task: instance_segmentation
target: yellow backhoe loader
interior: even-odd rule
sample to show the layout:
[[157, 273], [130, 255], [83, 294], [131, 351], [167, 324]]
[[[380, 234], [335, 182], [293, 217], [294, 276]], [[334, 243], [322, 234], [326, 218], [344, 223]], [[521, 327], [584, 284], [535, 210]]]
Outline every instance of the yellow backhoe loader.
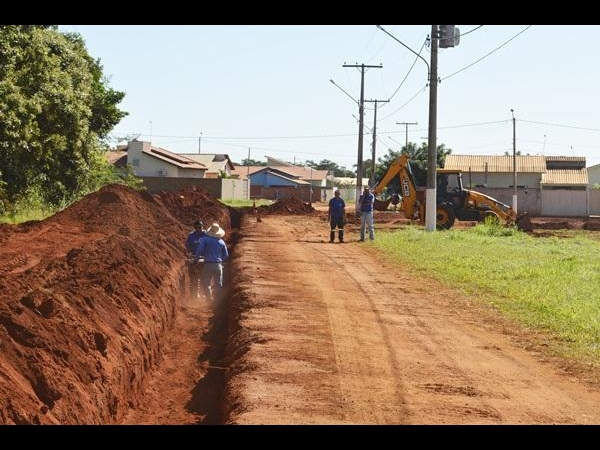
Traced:
[[[454, 224], [455, 220], [483, 222], [487, 217], [492, 217], [507, 226], [515, 225], [519, 229], [525, 231], [533, 231], [533, 227], [527, 213], [518, 214], [509, 206], [481, 192], [463, 188], [462, 177], [462, 172], [458, 170], [445, 169], [439, 168], [437, 172], [436, 203], [436, 228], [441, 229], [450, 229]], [[411, 169], [408, 155], [402, 154], [391, 164], [386, 173], [374, 187], [373, 191], [376, 196], [382, 193], [385, 188], [394, 177], [399, 176], [402, 209], [407, 218], [424, 224], [425, 218], [425, 187], [417, 187]], [[379, 210], [383, 204], [387, 210], [391, 200], [376, 202], [375, 208]]]

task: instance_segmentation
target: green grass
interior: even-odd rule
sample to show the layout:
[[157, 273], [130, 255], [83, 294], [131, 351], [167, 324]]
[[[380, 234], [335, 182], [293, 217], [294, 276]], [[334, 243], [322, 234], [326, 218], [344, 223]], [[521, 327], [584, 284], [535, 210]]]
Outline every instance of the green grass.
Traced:
[[17, 224], [33, 220], [37, 221], [42, 220], [54, 214], [56, 211], [37, 209], [33, 210], [22, 211], [18, 213], [8, 214], [0, 216], [0, 223]]
[[[219, 200], [224, 204], [231, 207], [241, 208], [244, 207], [250, 207], [254, 206], [254, 200]], [[270, 205], [274, 203], [272, 200], [260, 199], [255, 200], [257, 207], [265, 205]]]
[[567, 238], [550, 237], [546, 238], [535, 237], [512, 229], [499, 229], [486, 225], [479, 225], [471, 229], [428, 232], [421, 227], [409, 227], [394, 232], [379, 231], [374, 245], [395, 262], [419, 275], [430, 276], [451, 286], [473, 299], [491, 306], [529, 329], [538, 329], [549, 333], [554, 339], [548, 343], [554, 353], [587, 362], [600, 363], [600, 251], [600, 241], [586, 237], [583, 233], [576, 233]]

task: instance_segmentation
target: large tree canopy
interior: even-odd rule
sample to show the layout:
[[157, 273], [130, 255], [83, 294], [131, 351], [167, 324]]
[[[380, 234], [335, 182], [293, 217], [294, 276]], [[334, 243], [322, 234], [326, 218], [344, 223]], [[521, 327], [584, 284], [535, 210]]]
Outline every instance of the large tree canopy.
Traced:
[[78, 33], [61, 33], [56, 26], [12, 26], [0, 26], [0, 200], [15, 203], [34, 191], [50, 204], [59, 204], [90, 186], [90, 181], [105, 169], [105, 159], [100, 156], [103, 149], [102, 141], [116, 124], [127, 114], [116, 107], [125, 95], [108, 87], [99, 60], [95, 60], [88, 54], [83, 40]]

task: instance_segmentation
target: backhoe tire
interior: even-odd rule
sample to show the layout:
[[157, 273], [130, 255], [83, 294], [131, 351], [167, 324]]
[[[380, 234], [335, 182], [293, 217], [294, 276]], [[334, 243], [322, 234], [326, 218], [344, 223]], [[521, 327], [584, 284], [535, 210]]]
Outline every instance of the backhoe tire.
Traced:
[[454, 225], [455, 219], [455, 212], [453, 207], [446, 204], [442, 204], [437, 207], [436, 212], [436, 225], [437, 229], [441, 230], [450, 229]]

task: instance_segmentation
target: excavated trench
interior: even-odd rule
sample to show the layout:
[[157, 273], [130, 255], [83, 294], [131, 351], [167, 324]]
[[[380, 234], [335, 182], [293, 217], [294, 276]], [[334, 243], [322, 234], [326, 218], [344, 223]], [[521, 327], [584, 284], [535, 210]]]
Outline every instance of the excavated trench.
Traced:
[[[166, 354], [189, 285], [183, 243], [195, 219], [202, 218], [207, 222], [217, 221], [227, 230], [226, 240], [232, 259], [225, 267], [225, 281], [230, 284], [235, 270], [235, 248], [239, 235], [239, 224], [244, 211], [228, 208], [203, 191], [190, 190], [183, 192], [153, 195], [112, 184], [92, 194], [46, 220], [0, 226], [0, 424], [121, 424], [128, 412], [141, 404], [150, 380], [165, 362]], [[235, 325], [229, 311], [232, 287], [227, 283], [225, 299], [214, 312], [206, 328], [199, 330], [206, 345], [198, 360], [207, 361], [207, 372], [192, 390], [192, 398], [185, 407], [203, 412], [203, 423], [221, 423], [225, 373], [217, 367], [223, 367], [229, 332]]]
[[[232, 230], [227, 242], [230, 259], [224, 266], [224, 288], [220, 301], [213, 307], [208, 329], [203, 333], [202, 338], [206, 346], [196, 359], [207, 366], [206, 372], [191, 389], [191, 397], [185, 408], [191, 413], [203, 418], [197, 423], [203, 425], [217, 425], [226, 423], [224, 400], [226, 385], [226, 374], [230, 359], [226, 353], [232, 349], [228, 347], [230, 331], [238, 328], [236, 320], [237, 315], [231, 315], [231, 306], [236, 300], [232, 296], [239, 295], [233, 284], [235, 279], [234, 275], [237, 266], [235, 248], [240, 235], [239, 231], [243, 212], [234, 208], [229, 208], [230, 223], [228, 228]], [[181, 302], [197, 301], [197, 299], [191, 299], [191, 287], [192, 281], [189, 276], [189, 271], [184, 267], [182, 279], [180, 283], [182, 290], [179, 296]]]

